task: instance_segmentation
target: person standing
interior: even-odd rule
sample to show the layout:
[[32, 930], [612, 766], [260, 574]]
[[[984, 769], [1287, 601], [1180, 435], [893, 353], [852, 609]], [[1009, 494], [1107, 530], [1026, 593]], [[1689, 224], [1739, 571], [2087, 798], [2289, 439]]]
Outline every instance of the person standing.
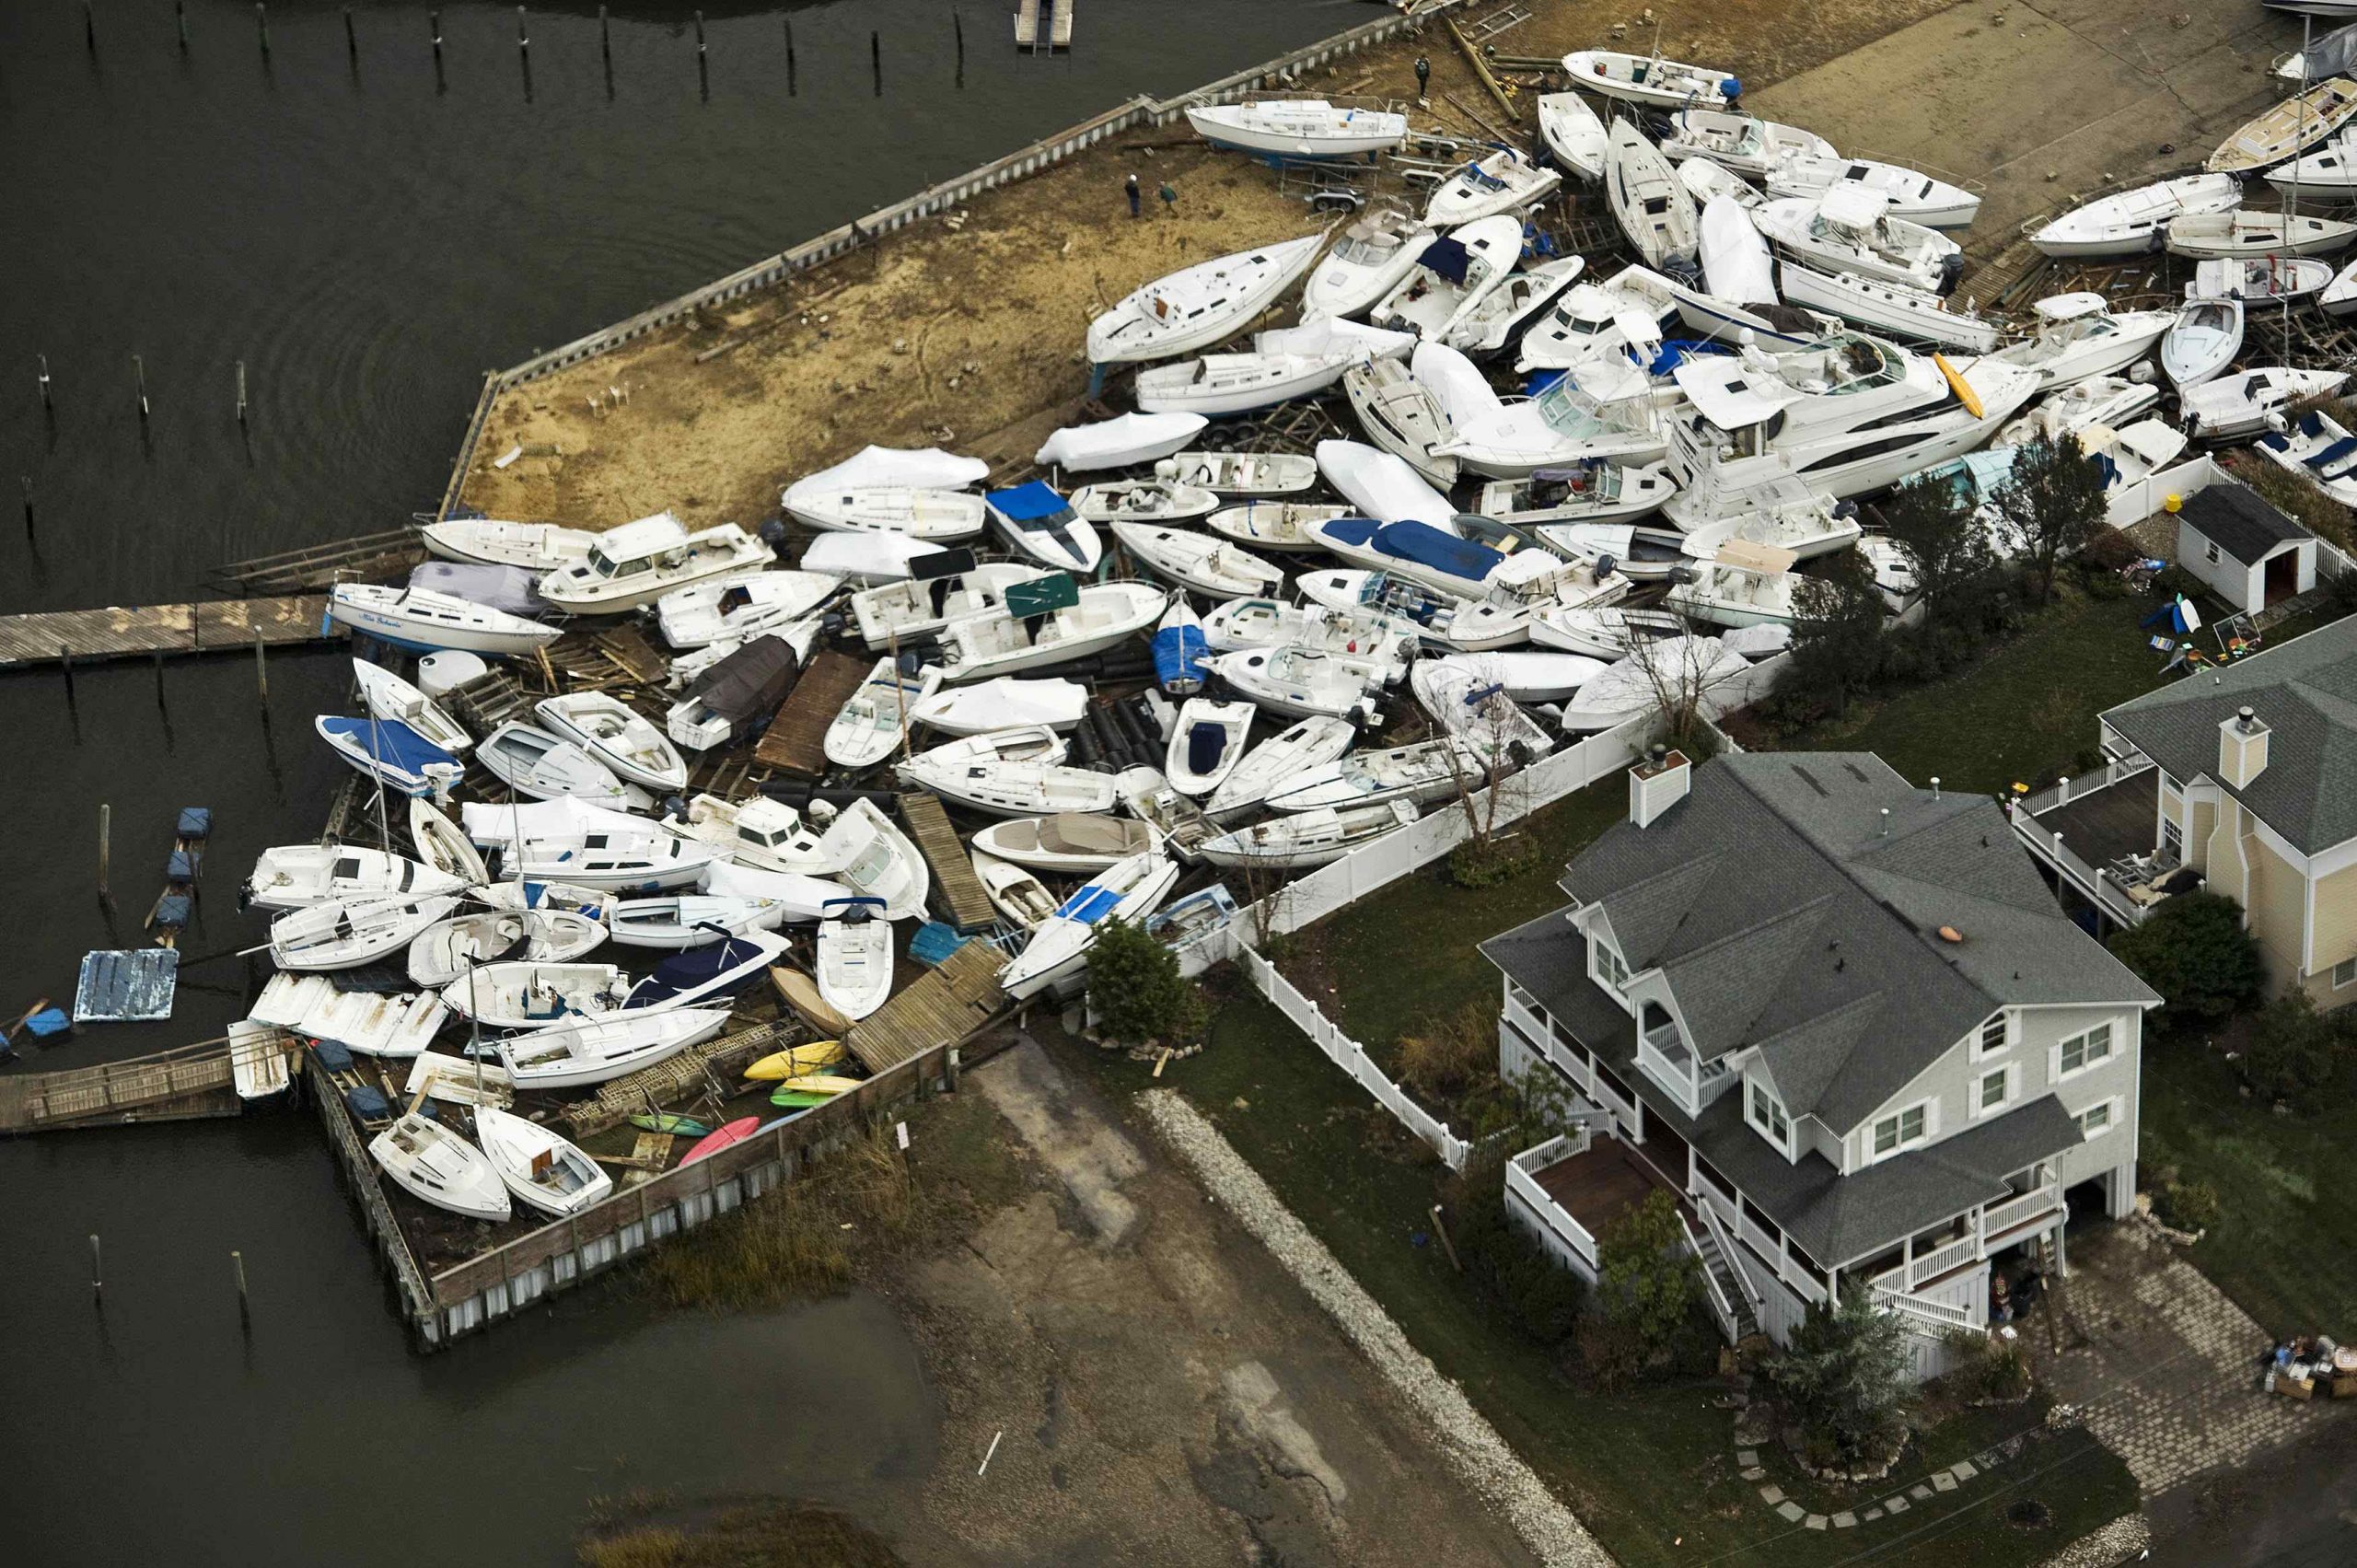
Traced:
[[1125, 192], [1132, 220], [1142, 216], [1142, 193], [1140, 181], [1136, 173], [1132, 172], [1126, 177]]
[[1158, 195], [1165, 206], [1167, 215], [1175, 215], [1175, 207], [1178, 193], [1172, 183], [1167, 178], [1159, 187]]
[[1418, 84], [1418, 99], [1420, 103], [1428, 100], [1428, 87], [1432, 69], [1430, 61], [1426, 56], [1420, 54], [1413, 63], [1413, 69]]

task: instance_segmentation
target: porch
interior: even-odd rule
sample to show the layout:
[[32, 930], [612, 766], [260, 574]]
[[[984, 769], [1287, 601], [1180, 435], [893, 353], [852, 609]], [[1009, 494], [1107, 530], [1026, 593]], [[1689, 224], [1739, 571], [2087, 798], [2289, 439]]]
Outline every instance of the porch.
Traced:
[[2148, 758], [2132, 756], [2014, 802], [2009, 812], [2015, 835], [2055, 879], [2071, 887], [2116, 928], [2140, 923], [2160, 902], [2199, 879], [2185, 872], [2176, 853], [2154, 847], [2159, 815], [2158, 772]]

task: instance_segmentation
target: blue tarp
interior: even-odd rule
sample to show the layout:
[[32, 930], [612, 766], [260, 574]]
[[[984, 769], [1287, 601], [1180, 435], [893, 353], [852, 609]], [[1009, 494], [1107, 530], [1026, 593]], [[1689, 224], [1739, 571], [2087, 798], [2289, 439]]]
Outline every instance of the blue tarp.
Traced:
[[1099, 923], [1109, 916], [1123, 897], [1117, 889], [1090, 884], [1073, 894], [1055, 911], [1055, 917], [1090, 925]]
[[1071, 510], [1067, 500], [1044, 482], [1033, 481], [1009, 490], [990, 493], [987, 498], [989, 505], [1011, 521], [1024, 522], [1051, 517]]
[[52, 1007], [36, 1012], [25, 1020], [24, 1027], [37, 1038], [50, 1038], [67, 1031], [71, 1027], [71, 1020], [62, 1009]]
[[1167, 693], [1186, 696], [1201, 690], [1203, 682], [1202, 664], [1208, 654], [1206, 640], [1199, 624], [1190, 623], [1163, 628], [1155, 633], [1150, 644], [1157, 682]]
[[743, 968], [747, 970], [736, 983], [743, 983], [760, 971], [758, 960], [763, 951], [759, 946], [732, 937], [708, 946], [688, 949], [658, 963], [651, 974], [633, 988], [621, 1005], [626, 1009], [645, 1008], [702, 987], [732, 970]]
[[209, 835], [212, 815], [210, 808], [199, 807], [185, 807], [180, 811], [175, 828], [176, 836], [184, 839], [203, 839]]
[[1473, 582], [1480, 582], [1506, 558], [1501, 552], [1460, 538], [1428, 524], [1411, 519], [1383, 525], [1375, 539], [1375, 548], [1386, 554]]
[[318, 720], [321, 733], [350, 738], [362, 752], [388, 770], [416, 776], [429, 764], [455, 765], [456, 759], [402, 722], [332, 716]]
[[939, 965], [970, 940], [948, 925], [938, 922], [926, 922], [911, 941], [910, 955], [912, 959], [928, 967]]

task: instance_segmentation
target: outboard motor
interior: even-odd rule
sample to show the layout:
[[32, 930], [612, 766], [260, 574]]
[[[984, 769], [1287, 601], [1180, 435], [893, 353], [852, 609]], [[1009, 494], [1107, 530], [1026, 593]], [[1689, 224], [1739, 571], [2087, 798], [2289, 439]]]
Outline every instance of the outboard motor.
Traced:
[[1853, 499], [1845, 499], [1837, 503], [1831, 514], [1836, 520], [1848, 521], [1860, 516], [1860, 505]]
[[758, 532], [760, 539], [774, 550], [783, 551], [787, 539], [787, 526], [783, 517], [773, 517], [764, 521], [760, 527]]
[[1949, 253], [1943, 258], [1941, 267], [1941, 276], [1937, 293], [1943, 297], [1951, 296], [1959, 284], [1965, 261], [1962, 253], [1958, 251]]
[[1674, 584], [1688, 585], [1698, 581], [1697, 575], [1689, 568], [1681, 565], [1672, 567], [1667, 574], [1667, 580]]
[[676, 794], [666, 797], [661, 803], [661, 814], [666, 819], [672, 819], [684, 822], [689, 819], [689, 805], [681, 796]]
[[1619, 567], [1618, 558], [1610, 552], [1604, 552], [1597, 556], [1592, 569], [1596, 577], [1600, 581], [1612, 575]]
[[1730, 75], [1721, 80], [1719, 87], [1726, 101], [1725, 106], [1728, 112], [1740, 112], [1740, 99], [1743, 88], [1740, 79]]

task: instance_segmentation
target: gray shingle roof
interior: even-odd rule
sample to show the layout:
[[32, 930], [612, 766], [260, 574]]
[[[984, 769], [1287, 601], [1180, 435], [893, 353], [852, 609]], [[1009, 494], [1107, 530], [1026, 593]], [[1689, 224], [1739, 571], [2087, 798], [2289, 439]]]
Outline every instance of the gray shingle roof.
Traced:
[[2180, 783], [2200, 775], [2217, 780], [2220, 725], [2248, 705], [2270, 729], [2267, 767], [2246, 787], [2221, 786], [2304, 853], [2315, 854], [2357, 836], [2357, 619], [2350, 617], [2217, 670], [2199, 672], [2107, 712], [2102, 719]]
[[2310, 538], [2311, 531], [2270, 505], [2245, 484], [2230, 482], [2212, 484], [2184, 501], [2179, 515], [2181, 519], [2237, 561], [2253, 565], [2284, 542]]

